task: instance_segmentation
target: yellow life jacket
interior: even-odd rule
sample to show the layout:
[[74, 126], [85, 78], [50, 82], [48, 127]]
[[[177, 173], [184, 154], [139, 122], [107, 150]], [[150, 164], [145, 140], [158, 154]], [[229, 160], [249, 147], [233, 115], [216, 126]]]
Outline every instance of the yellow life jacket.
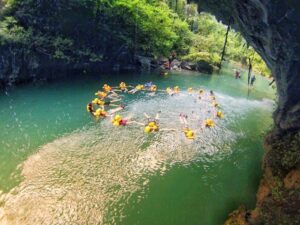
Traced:
[[159, 131], [159, 127], [156, 122], [152, 121], [153, 122], [149, 122], [147, 126], [145, 128], [145, 132], [147, 133], [151, 132], [155, 132]]
[[144, 88], [144, 86], [142, 85], [137, 85], [136, 88], [136, 90], [143, 90]]
[[193, 88], [189, 87], [191, 88], [188, 88], [188, 92], [191, 93], [193, 92]]
[[100, 98], [104, 98], [107, 97], [107, 93], [99, 91], [96, 93], [94, 94], [96, 95]]
[[127, 86], [125, 82], [121, 82], [119, 86], [121, 90], [125, 90], [127, 87]]
[[157, 91], [157, 86], [155, 85], [153, 85], [150, 87], [150, 91], [155, 92]]
[[120, 126], [122, 121], [122, 117], [119, 115], [117, 115], [113, 118], [112, 123], [114, 126]]
[[156, 124], [155, 122], [149, 122], [148, 125], [149, 127], [153, 127], [157, 125]]
[[93, 114], [95, 115], [93, 116], [100, 117], [105, 117], [109, 114], [107, 112], [101, 109], [97, 109]]
[[224, 114], [220, 111], [217, 111], [217, 117], [221, 119], [225, 118], [224, 117]]
[[175, 93], [179, 93], [180, 92], [180, 88], [177, 86], [175, 87], [173, 88], [175, 89], [173, 89]]
[[120, 122], [116, 121], [114, 121], [111, 123], [115, 126], [120, 126]]
[[194, 139], [195, 137], [195, 135], [193, 131], [188, 128], [184, 128], [184, 130], [183, 130], [186, 137], [186, 138], [190, 139]]
[[105, 105], [105, 101], [103, 101], [99, 100], [97, 104], [101, 106], [104, 106]]
[[213, 102], [213, 104], [212, 105], [217, 108], [218, 106], [219, 108], [219, 104], [217, 102]]
[[212, 128], [215, 124], [213, 120], [212, 119], [209, 119], [205, 120], [205, 126], [209, 128]]
[[93, 104], [97, 104], [99, 99], [97, 98], [95, 98], [92, 102]]
[[144, 130], [145, 133], [150, 133], [151, 132], [151, 128], [148, 126], [146, 126]]
[[96, 98], [91, 102], [94, 104], [103, 106], [105, 103], [106, 102], [99, 100], [101, 99]]
[[112, 89], [109, 85], [105, 84], [104, 83], [103, 90], [107, 92], [113, 91], [112, 90]]

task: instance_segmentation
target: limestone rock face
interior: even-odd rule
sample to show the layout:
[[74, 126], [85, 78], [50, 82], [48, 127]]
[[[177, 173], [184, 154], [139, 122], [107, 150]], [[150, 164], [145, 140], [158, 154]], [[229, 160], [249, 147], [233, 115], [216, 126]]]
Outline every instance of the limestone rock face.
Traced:
[[256, 50], [262, 57], [270, 68], [277, 84], [278, 96], [278, 107], [274, 114], [275, 129], [269, 135], [266, 139], [265, 149], [266, 153], [263, 166], [264, 170], [264, 176], [258, 189], [256, 209], [247, 213], [243, 210], [239, 210], [230, 215], [229, 220], [224, 224], [245, 224], [258, 225], [267, 224], [274, 225], [281, 224], [292, 225], [300, 224], [300, 188], [299, 184], [300, 152], [300, 39], [300, 2], [297, 0], [198, 0], [200, 8], [210, 12], [225, 23], [233, 20], [233, 27], [241, 32], [245, 38]]
[[198, 0], [201, 9], [204, 9], [216, 15], [218, 19], [226, 23], [232, 18], [234, 21], [234, 28], [240, 31], [248, 42], [253, 46], [266, 62], [270, 68], [276, 81], [278, 89], [279, 104], [274, 116], [276, 127], [282, 130], [300, 129], [300, 3], [296, 0]]

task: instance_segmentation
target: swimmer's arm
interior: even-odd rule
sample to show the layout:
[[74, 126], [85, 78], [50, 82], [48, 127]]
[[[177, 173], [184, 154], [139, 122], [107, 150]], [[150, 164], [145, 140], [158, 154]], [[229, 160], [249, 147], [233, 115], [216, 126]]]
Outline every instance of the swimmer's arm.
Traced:
[[160, 115], [161, 114], [157, 113], [155, 119], [158, 120], [159, 120]]
[[172, 132], [178, 131], [178, 129], [170, 128], [162, 128], [164, 129], [160, 129], [160, 131], [174, 131]]
[[135, 88], [129, 91], [128, 92], [128, 93], [133, 94], [137, 92], [138, 90]]
[[119, 105], [115, 104], [110, 104], [109, 106], [119, 107]]
[[121, 99], [112, 99], [111, 103], [112, 101], [112, 103], [117, 102], [123, 100]]
[[185, 125], [189, 124], [188, 123], [185, 117], [182, 118]]
[[117, 107], [119, 108], [116, 108], [112, 110], [109, 111], [109, 113], [110, 115], [120, 111], [124, 109], [121, 107]]
[[112, 95], [113, 96], [114, 96], [118, 97], [119, 95], [115, 92], [113, 90], [111, 91]]
[[182, 116], [180, 116], [179, 119], [180, 119], [180, 123], [183, 124], [184, 124], [184, 122]]
[[111, 95], [106, 97], [110, 99], [115, 99], [121, 96], [117, 94], [115, 95]]
[[144, 116], [148, 119], [150, 119], [150, 116], [146, 113], [144, 113]]
[[145, 124], [137, 121], [129, 121], [128, 124], [136, 124], [141, 126], [145, 126]]

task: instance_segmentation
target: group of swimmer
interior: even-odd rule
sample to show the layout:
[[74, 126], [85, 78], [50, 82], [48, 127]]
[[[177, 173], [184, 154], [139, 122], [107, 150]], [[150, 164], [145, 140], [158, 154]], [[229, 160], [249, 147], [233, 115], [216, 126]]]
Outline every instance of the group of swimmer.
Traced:
[[[126, 107], [121, 103], [122, 99], [120, 93], [134, 94], [141, 91], [148, 92], [150, 96], [154, 95], [158, 92], [164, 92], [171, 96], [179, 94], [181, 90], [178, 86], [173, 88], [169, 87], [165, 90], [158, 90], [157, 86], [151, 82], [134, 86], [128, 85], [124, 82], [122, 82], [116, 87], [112, 87], [107, 84], [103, 84], [102, 90], [97, 91], [95, 94], [96, 98], [87, 104], [87, 110], [91, 115], [97, 119], [106, 118], [110, 118], [113, 126], [125, 126], [132, 124], [143, 126], [145, 133], [154, 133], [160, 131], [178, 131], [178, 129], [174, 129], [160, 128], [159, 124], [160, 110], [153, 118], [146, 113], [144, 115], [147, 122], [140, 122], [132, 120], [128, 118], [124, 118], [117, 113], [123, 110]], [[213, 109], [208, 111], [213, 113], [212, 118], [205, 119], [200, 127], [201, 131], [205, 128], [213, 128], [215, 125], [214, 118], [219, 119], [223, 119], [224, 115], [220, 108], [219, 104], [217, 102], [216, 97], [213, 91], [206, 93], [202, 88], [196, 92], [199, 100], [204, 99], [208, 101]], [[195, 132], [189, 126], [187, 119], [188, 119], [188, 115], [180, 113], [179, 118], [182, 127], [180, 130], [184, 134], [186, 138], [191, 140], [195, 139]], [[192, 87], [187, 89], [188, 93], [191, 94], [195, 92]], [[192, 116], [196, 116], [192, 111]]]

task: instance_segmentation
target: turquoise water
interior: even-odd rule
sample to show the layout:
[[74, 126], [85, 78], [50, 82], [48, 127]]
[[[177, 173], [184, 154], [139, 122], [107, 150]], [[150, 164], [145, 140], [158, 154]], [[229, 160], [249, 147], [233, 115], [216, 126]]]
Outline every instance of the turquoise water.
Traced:
[[[53, 82], [20, 86], [6, 91], [0, 95], [0, 194], [0, 223], [17, 224], [170, 224], [222, 224], [228, 213], [242, 204], [250, 208], [255, 205], [255, 195], [261, 173], [262, 147], [262, 136], [272, 126], [271, 114], [274, 108], [274, 91], [263, 78], [258, 78], [255, 87], [248, 92], [245, 74], [242, 80], [236, 80], [226, 71], [219, 75], [209, 76], [195, 73], [177, 72], [166, 77], [160, 77], [154, 74], [126, 75], [84, 75]], [[111, 126], [111, 121], [96, 121], [86, 112], [85, 105], [94, 97], [94, 93], [105, 83], [115, 86], [124, 81], [130, 84], [143, 83], [150, 80], [163, 89], [169, 86], [180, 86], [183, 90], [188, 88], [214, 90], [225, 115], [225, 119], [217, 122], [217, 126], [210, 130], [198, 131], [195, 142], [187, 141], [180, 132], [161, 132], [157, 134], [144, 135], [142, 127], [132, 126], [119, 129]], [[124, 96], [125, 109], [122, 116], [143, 122], [143, 112], [154, 115], [161, 110], [160, 127], [173, 128], [180, 128], [178, 116], [181, 112], [188, 114], [192, 119], [192, 110], [203, 119], [210, 116], [201, 110], [206, 107], [203, 102], [197, 100], [196, 94], [190, 95], [184, 90], [180, 95], [171, 97], [163, 93], [150, 96], [145, 93]], [[190, 127], [196, 130], [199, 125], [198, 121], [190, 119]]]

